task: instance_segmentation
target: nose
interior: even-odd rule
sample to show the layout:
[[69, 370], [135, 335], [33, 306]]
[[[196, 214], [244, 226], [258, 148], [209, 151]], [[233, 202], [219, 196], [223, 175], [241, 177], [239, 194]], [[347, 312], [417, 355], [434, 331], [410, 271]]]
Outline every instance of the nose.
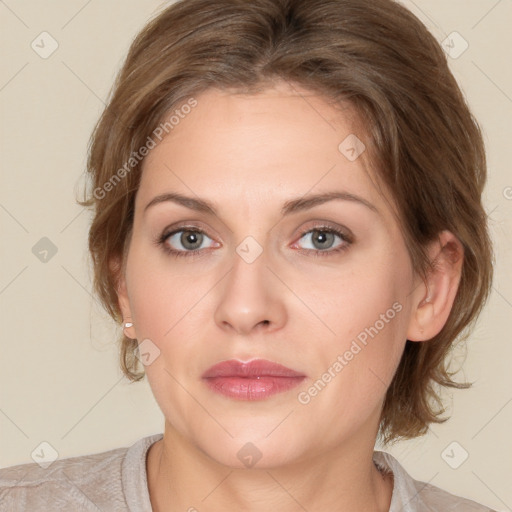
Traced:
[[285, 292], [283, 285], [269, 269], [265, 251], [250, 263], [236, 253], [233, 259], [233, 265], [231, 269], [223, 280], [219, 300], [215, 312], [215, 321], [221, 329], [245, 335], [262, 330], [267, 331], [273, 331], [282, 327], [286, 321]]

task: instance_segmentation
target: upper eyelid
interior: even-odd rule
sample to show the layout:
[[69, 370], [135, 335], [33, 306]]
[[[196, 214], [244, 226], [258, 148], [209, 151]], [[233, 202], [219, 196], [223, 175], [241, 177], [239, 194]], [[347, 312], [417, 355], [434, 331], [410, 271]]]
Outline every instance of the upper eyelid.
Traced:
[[[347, 228], [330, 225], [331, 223], [324, 221], [319, 221], [318, 220], [319, 224], [314, 225], [304, 228], [300, 232], [301, 236], [311, 231], [317, 230], [321, 231], [323, 230], [327, 231], [330, 230], [339, 232], [342, 234], [346, 234], [346, 236], [350, 236], [351, 232]], [[208, 230], [202, 227], [191, 224], [192, 225], [186, 225], [170, 226], [163, 229], [162, 234], [169, 236], [178, 232], [183, 231], [197, 231], [207, 235], [211, 238]], [[344, 232], [348, 231], [348, 233]]]
[[180, 227], [172, 228], [167, 230], [163, 230], [162, 237], [169, 238], [169, 237], [181, 232], [197, 232], [207, 236], [211, 239], [213, 239], [213, 237], [209, 235], [208, 231], [203, 228], [201, 228], [194, 226], [183, 226], [185, 227]]
[[162, 235], [169, 236], [178, 232], [183, 231], [196, 231], [205, 234], [211, 238], [210, 233], [209, 235], [209, 230], [201, 226], [196, 225], [192, 224], [180, 225], [178, 222], [177, 225], [172, 225], [168, 226], [162, 230]]
[[303, 235], [313, 231], [318, 231], [335, 232], [343, 235], [348, 237], [350, 233], [346, 233], [347, 230], [341, 227], [337, 227], [329, 225], [330, 224], [326, 224], [324, 225], [319, 225], [307, 227], [300, 231], [300, 235], [303, 236]]
[[318, 221], [318, 224], [309, 226], [304, 228], [300, 233], [300, 237], [301, 237], [310, 232], [315, 230], [322, 231], [330, 231], [335, 232], [339, 236], [345, 241], [349, 243], [353, 243], [356, 239], [356, 237], [353, 233], [348, 227], [336, 224], [336, 223], [324, 221]]

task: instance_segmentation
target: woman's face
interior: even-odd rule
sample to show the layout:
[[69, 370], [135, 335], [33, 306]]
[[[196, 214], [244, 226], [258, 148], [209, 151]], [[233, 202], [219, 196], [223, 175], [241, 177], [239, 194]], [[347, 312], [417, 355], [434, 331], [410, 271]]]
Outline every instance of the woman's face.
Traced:
[[[252, 97], [210, 90], [195, 98], [198, 104], [174, 123], [172, 131], [147, 155], [136, 200], [134, 223], [120, 299], [125, 316], [131, 317], [151, 388], [171, 430], [220, 463], [241, 468], [260, 458], [258, 467], [271, 467], [345, 449], [373, 448], [384, 396], [402, 354], [414, 305], [416, 279], [401, 231], [387, 201], [365, 170], [358, 154], [363, 148], [353, 135], [364, 143], [364, 134], [355, 132], [345, 110], [336, 110], [314, 94], [282, 84]], [[245, 374], [242, 363], [262, 358], [294, 371], [286, 376], [283, 371], [257, 365]], [[211, 378], [203, 377], [213, 365], [234, 360], [233, 364]], [[169, 193], [189, 198], [182, 201], [153, 199]], [[324, 194], [340, 195], [328, 201]]]

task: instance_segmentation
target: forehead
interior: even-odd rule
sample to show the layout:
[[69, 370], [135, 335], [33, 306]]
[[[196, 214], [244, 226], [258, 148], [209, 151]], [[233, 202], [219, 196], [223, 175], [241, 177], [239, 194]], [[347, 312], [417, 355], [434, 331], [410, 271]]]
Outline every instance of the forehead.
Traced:
[[206, 197], [214, 203], [226, 208], [231, 204], [242, 204], [246, 207], [280, 207], [287, 198], [313, 193], [341, 190], [367, 198], [370, 202], [382, 204], [384, 200], [372, 177], [363, 164], [364, 154], [354, 159], [363, 148], [357, 141], [365, 142], [366, 134], [357, 129], [357, 118], [353, 108], [330, 104], [324, 97], [310, 91], [283, 82], [256, 94], [246, 94], [210, 89], [194, 98], [197, 103], [186, 115], [175, 116], [172, 131], [148, 154], [143, 163], [143, 173], [137, 197], [138, 210], [156, 195], [172, 191]]

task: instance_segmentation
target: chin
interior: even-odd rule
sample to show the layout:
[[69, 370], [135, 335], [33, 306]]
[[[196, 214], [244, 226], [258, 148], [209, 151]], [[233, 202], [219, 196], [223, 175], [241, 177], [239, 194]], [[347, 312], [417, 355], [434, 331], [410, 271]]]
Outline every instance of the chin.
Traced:
[[250, 430], [231, 437], [224, 432], [220, 435], [210, 435], [203, 431], [204, 439], [191, 440], [201, 451], [211, 459], [220, 464], [235, 469], [270, 469], [280, 467], [296, 461], [300, 454], [297, 444], [303, 446], [307, 445], [306, 440], [295, 439], [292, 443], [293, 435], [284, 429], [278, 435], [277, 431], [269, 435], [267, 430], [258, 432], [254, 427]]

